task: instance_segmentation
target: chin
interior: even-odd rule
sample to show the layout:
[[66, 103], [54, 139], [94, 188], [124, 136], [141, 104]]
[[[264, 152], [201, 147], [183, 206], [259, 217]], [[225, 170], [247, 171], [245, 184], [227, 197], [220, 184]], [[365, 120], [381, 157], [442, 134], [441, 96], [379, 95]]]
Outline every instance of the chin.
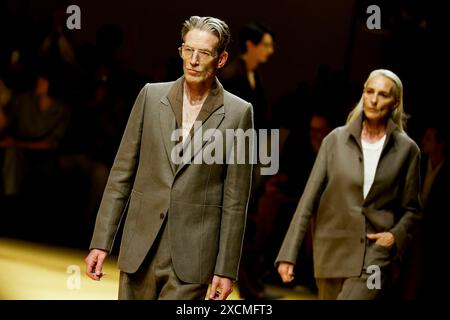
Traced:
[[378, 120], [380, 117], [377, 115], [372, 114], [368, 113], [366, 113], [365, 116], [366, 119], [374, 121]]
[[367, 118], [371, 119], [379, 117], [379, 113], [374, 111], [368, 110], [364, 110], [364, 113], [366, 117]]
[[186, 74], [184, 75], [187, 82], [194, 83], [200, 82], [203, 80], [199, 77], [198, 77], [188, 74]]

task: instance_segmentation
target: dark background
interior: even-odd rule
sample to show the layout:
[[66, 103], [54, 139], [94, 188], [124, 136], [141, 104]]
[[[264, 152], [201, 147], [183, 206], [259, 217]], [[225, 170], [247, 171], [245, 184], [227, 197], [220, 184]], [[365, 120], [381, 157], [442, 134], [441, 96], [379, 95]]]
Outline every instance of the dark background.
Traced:
[[[276, 34], [275, 56], [262, 68], [268, 101], [271, 106], [284, 95], [296, 89], [299, 84], [305, 82], [312, 86], [317, 79], [318, 69], [321, 65], [328, 66], [332, 72], [339, 73], [359, 90], [370, 71], [381, 67], [394, 70], [404, 82], [407, 112], [419, 113], [437, 103], [431, 100], [436, 92], [436, 78], [447, 64], [447, 57], [442, 50], [446, 28], [445, 17], [446, 11], [434, 1], [416, 0], [401, 1], [311, 0], [248, 1], [230, 0], [222, 2], [204, 1], [110, 1], [106, 0], [92, 1], [57, 1], [7, 0], [1, 2], [0, 37], [4, 43], [13, 37], [16, 44], [27, 45], [39, 37], [39, 30], [36, 26], [44, 27], [57, 11], [63, 17], [68, 17], [64, 10], [71, 4], [77, 4], [81, 9], [81, 29], [65, 32], [76, 48], [95, 43], [97, 30], [104, 25], [116, 25], [122, 33], [122, 40], [117, 55], [125, 69], [134, 71], [154, 81], [166, 80], [181, 75], [181, 69], [177, 69], [177, 48], [180, 44], [180, 28], [183, 21], [191, 15], [209, 15], [221, 18], [229, 24], [235, 41], [239, 27], [250, 21], [260, 21], [272, 27]], [[372, 3], [381, 7], [381, 30], [368, 30], [366, 26], [367, 15], [366, 10]], [[234, 41], [230, 49], [232, 59], [236, 55], [237, 45]]]
[[[183, 21], [192, 15], [209, 15], [223, 19], [230, 25], [233, 40], [229, 49], [231, 60], [237, 56], [237, 35], [240, 27], [251, 21], [258, 21], [269, 25], [275, 33], [275, 53], [261, 69], [266, 96], [273, 115], [272, 127], [287, 127], [304, 126], [307, 120], [302, 110], [320, 105], [333, 111], [336, 125], [342, 125], [349, 110], [360, 98], [362, 86], [371, 70], [381, 68], [393, 70], [402, 80], [404, 87], [405, 111], [411, 115], [407, 132], [418, 142], [425, 119], [442, 117], [448, 107], [448, 50], [444, 44], [448, 39], [446, 17], [447, 13], [436, 1], [414, 0], [371, 1], [361, 0], [298, 0], [254, 1], [231, 0], [225, 1], [136, 1], [79, 0], [75, 1], [0, 0], [0, 74], [8, 78], [11, 86], [19, 92], [33, 88], [32, 75], [35, 69], [45, 65], [39, 51], [46, 36], [52, 35], [55, 25], [60, 25], [75, 54], [75, 62], [69, 66], [56, 55], [47, 57], [45, 63], [56, 70], [60, 98], [73, 112], [90, 101], [100, 65], [107, 65], [112, 75], [112, 91], [116, 104], [122, 107], [116, 130], [116, 140], [111, 141], [109, 158], [104, 163], [110, 165], [130, 109], [137, 94], [146, 82], [174, 80], [182, 75], [181, 62], [176, 49], [181, 45], [180, 32]], [[86, 182], [64, 179], [64, 185], [58, 188], [66, 196], [59, 199], [55, 226], [65, 225], [77, 214], [79, 207], [73, 205], [87, 189]], [[81, 30], [69, 30], [65, 27], [67, 17], [66, 8], [74, 3], [81, 8]], [[369, 30], [366, 26], [368, 5], [377, 4], [381, 10], [381, 30]], [[62, 143], [62, 153], [71, 154], [82, 144], [75, 135]], [[13, 51], [21, 52], [19, 67], [11, 71], [10, 59]], [[82, 238], [76, 245], [87, 246], [87, 238]], [[61, 210], [68, 217], [61, 221]], [[21, 219], [18, 215], [16, 220], [19, 229]], [[68, 237], [62, 230], [59, 237]], [[48, 195], [50, 203], [56, 198]]]

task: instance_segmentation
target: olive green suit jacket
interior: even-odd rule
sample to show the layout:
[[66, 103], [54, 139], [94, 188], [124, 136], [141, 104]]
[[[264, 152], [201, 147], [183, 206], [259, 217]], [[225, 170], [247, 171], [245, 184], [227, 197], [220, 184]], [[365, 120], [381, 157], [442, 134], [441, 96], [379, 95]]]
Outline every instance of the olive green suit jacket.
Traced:
[[[188, 283], [209, 283], [214, 274], [236, 279], [241, 253], [251, 181], [252, 164], [248, 161], [244, 164], [208, 163], [188, 163], [176, 164], [171, 159], [177, 141], [172, 141], [173, 130], [181, 126], [184, 77], [174, 82], [146, 84], [139, 94], [130, 115], [127, 126], [110, 173], [98, 213], [94, 233], [90, 247], [111, 251], [121, 220], [125, 216], [124, 227], [118, 260], [119, 269], [130, 274], [137, 271], [156, 239], [161, 227], [165, 225], [168, 229], [173, 267], [178, 277]], [[201, 129], [205, 132], [225, 133], [225, 129], [253, 129], [253, 113], [251, 104], [227, 92], [217, 78], [196, 120], [202, 122]], [[204, 137], [200, 143], [191, 143], [187, 146], [192, 152], [191, 160], [214, 142], [219, 144], [220, 140]], [[246, 144], [246, 152], [250, 152], [250, 146]]]

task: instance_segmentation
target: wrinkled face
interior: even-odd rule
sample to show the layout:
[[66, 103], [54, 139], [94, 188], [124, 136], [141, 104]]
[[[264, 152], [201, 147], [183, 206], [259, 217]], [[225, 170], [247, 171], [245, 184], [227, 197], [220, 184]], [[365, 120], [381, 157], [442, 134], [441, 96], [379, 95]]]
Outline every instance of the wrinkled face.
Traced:
[[256, 45], [254, 44], [250, 41], [248, 41], [248, 45], [247, 49], [248, 53], [255, 56], [258, 63], [265, 63], [274, 52], [274, 45], [272, 36], [268, 33], [265, 33], [262, 38], [260, 43]]
[[316, 153], [318, 153], [321, 144], [323, 140], [326, 136], [331, 130], [328, 121], [325, 117], [315, 115], [311, 118], [310, 123], [309, 133], [311, 146]]
[[180, 50], [183, 61], [183, 69], [186, 82], [196, 84], [206, 83], [212, 81], [216, 75], [218, 69], [222, 67], [225, 64], [227, 56], [226, 52], [219, 55], [216, 50], [219, 39], [213, 34], [207, 31], [192, 29], [185, 36], [184, 43]]
[[380, 122], [385, 121], [392, 111], [398, 104], [398, 102], [394, 96], [395, 83], [390, 79], [381, 75], [377, 75], [368, 80], [364, 89], [363, 96], [363, 107], [365, 116], [369, 121]]

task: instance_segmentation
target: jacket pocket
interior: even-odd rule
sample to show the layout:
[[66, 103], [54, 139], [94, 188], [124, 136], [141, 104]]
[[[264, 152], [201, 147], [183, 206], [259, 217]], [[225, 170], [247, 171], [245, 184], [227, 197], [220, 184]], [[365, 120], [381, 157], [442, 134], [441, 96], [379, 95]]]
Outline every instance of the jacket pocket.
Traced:
[[123, 248], [127, 248], [133, 237], [135, 233], [136, 224], [139, 218], [141, 207], [142, 198], [143, 194], [134, 190], [132, 190], [130, 197], [130, 201], [126, 218], [123, 231], [122, 242]]
[[365, 255], [365, 268], [371, 265], [375, 265], [381, 268], [385, 268], [390, 265], [393, 255], [393, 248], [386, 247], [375, 243], [372, 243], [367, 247]]

